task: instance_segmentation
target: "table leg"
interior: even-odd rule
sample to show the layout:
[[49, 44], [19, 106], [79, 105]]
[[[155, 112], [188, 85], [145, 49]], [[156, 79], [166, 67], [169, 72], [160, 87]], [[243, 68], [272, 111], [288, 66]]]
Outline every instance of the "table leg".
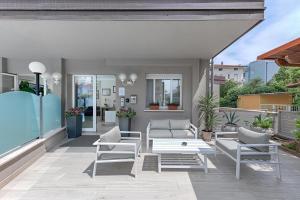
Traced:
[[204, 154], [204, 168], [206, 175], [208, 173], [207, 160], [207, 155]]
[[158, 173], [161, 173], [161, 154], [158, 154]]

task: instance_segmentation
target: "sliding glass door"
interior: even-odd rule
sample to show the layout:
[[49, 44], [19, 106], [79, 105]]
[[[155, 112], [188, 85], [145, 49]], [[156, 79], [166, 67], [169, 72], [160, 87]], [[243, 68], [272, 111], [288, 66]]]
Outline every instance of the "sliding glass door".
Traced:
[[73, 107], [80, 107], [84, 110], [83, 115], [83, 131], [96, 131], [96, 76], [94, 75], [73, 75]]

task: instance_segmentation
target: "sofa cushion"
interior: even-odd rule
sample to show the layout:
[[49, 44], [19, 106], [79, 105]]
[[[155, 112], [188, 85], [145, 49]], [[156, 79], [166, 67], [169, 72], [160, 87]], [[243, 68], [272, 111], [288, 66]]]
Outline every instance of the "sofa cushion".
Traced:
[[[240, 143], [236, 140], [231, 138], [224, 138], [216, 140], [216, 145], [229, 154], [234, 158], [237, 158], [237, 145]], [[272, 156], [268, 155], [242, 155], [241, 158], [241, 160], [270, 160]], [[245, 147], [241, 147], [241, 151], [244, 152], [257, 152], [257, 151], [251, 148]]]
[[[268, 144], [269, 142], [269, 135], [265, 133], [260, 133], [246, 129], [247, 128], [240, 127], [238, 130], [238, 138], [241, 143], [250, 144]], [[269, 147], [252, 147], [258, 151], [267, 152], [269, 151]]]
[[150, 123], [150, 129], [157, 130], [169, 130], [170, 128], [170, 121], [168, 120], [151, 120]]
[[[120, 130], [118, 126], [117, 126], [113, 128], [104, 134], [103, 133], [100, 137], [100, 141], [103, 142], [109, 142], [116, 143], [120, 142], [121, 138], [121, 135]], [[102, 146], [101, 149], [104, 150], [110, 150], [115, 147], [113, 146], [115, 145], [109, 145], [105, 146]]]
[[191, 139], [195, 138], [195, 135], [189, 130], [171, 130], [172, 136], [174, 138], [191, 138]]
[[150, 130], [149, 137], [152, 138], [172, 138], [172, 134], [170, 130]]
[[190, 128], [190, 120], [186, 119], [188, 120], [170, 120], [170, 129], [175, 130], [186, 130]]

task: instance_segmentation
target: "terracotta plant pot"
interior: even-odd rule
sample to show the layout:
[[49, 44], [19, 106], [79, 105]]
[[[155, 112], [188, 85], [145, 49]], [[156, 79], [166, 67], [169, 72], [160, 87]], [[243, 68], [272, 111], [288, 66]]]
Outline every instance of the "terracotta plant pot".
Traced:
[[159, 110], [159, 105], [150, 105], [150, 109], [153, 110]]
[[211, 141], [212, 136], [212, 132], [209, 132], [202, 130], [202, 137], [204, 141]]
[[177, 110], [178, 108], [178, 106], [176, 105], [168, 105], [168, 110]]

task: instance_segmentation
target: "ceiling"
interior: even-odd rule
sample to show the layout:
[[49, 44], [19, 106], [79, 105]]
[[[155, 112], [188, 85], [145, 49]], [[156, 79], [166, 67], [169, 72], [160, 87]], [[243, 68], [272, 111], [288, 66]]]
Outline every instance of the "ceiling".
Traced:
[[65, 58], [88, 59], [119, 58], [143, 58], [147, 59], [152, 58], [201, 58], [208, 59], [214, 56], [220, 51], [257, 23], [257, 20], [241, 20], [189, 21], [71, 21], [39, 20], [18, 21], [16, 20], [0, 20], [0, 56], [11, 58]]

